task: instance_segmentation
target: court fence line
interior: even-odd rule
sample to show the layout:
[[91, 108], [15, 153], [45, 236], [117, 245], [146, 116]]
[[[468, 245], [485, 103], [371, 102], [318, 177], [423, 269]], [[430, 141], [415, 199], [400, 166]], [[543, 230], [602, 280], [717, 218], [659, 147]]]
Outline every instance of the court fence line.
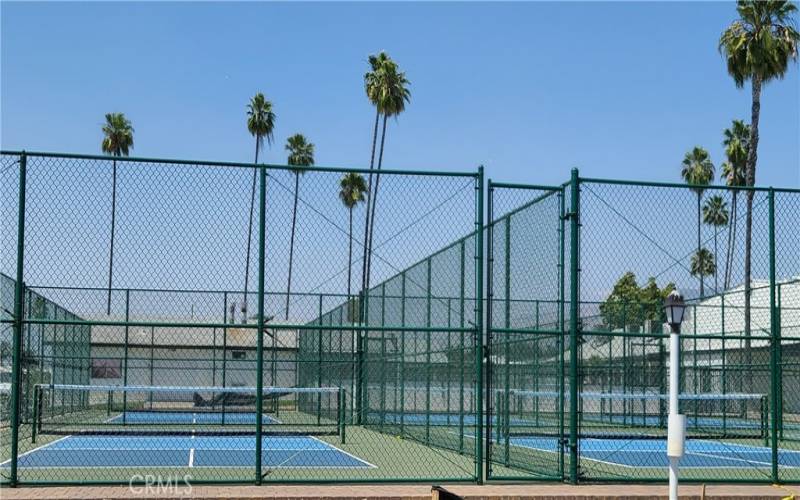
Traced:
[[[0, 484], [127, 484], [129, 477], [111, 469], [195, 473], [195, 483], [447, 482], [460, 481], [666, 482], [666, 352], [661, 301], [675, 285], [690, 299], [682, 337], [682, 410], [687, 416], [690, 442], [684, 469], [687, 482], [787, 483], [800, 480], [800, 243], [800, 189], [708, 186], [582, 178], [576, 168], [567, 182], [552, 186], [484, 182], [484, 172], [446, 172], [309, 167], [302, 172], [291, 166], [2, 151], [0, 155], [2, 182], [2, 298], [0, 372], [9, 374], [9, 390], [0, 391], [0, 431], [10, 444], [0, 457]], [[379, 222], [369, 290], [359, 289], [358, 202], [343, 207], [336, 191], [346, 174], [380, 175]], [[93, 446], [176, 447], [160, 466], [139, 451], [127, 462], [111, 453], [92, 453]], [[295, 249], [294, 288], [281, 289]], [[288, 215], [299, 215], [297, 232], [284, 229]], [[237, 289], [242, 274], [256, 289]]]

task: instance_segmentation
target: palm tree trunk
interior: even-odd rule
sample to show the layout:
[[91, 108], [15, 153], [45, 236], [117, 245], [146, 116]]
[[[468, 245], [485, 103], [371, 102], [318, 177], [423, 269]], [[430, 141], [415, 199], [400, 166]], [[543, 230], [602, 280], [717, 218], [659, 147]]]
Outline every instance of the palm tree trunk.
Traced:
[[[244, 289], [244, 295], [241, 309], [243, 316], [242, 320], [244, 324], [247, 322], [247, 299], [249, 280], [249, 270], [251, 246], [252, 234], [252, 226], [253, 218], [256, 181], [256, 168], [254, 167], [252, 176], [251, 191], [249, 215], [248, 230], [246, 256], [245, 276]], [[258, 164], [259, 142], [259, 138], [256, 137], [255, 159], [253, 163]]]
[[299, 180], [300, 174], [297, 170], [295, 173], [295, 182], [294, 199], [292, 220], [290, 242], [289, 263], [287, 285], [287, 289], [285, 309], [285, 319], [289, 320], [289, 310], [291, 287], [293, 264], [293, 256], [297, 209], [299, 193]]
[[115, 218], [116, 196], [117, 174], [117, 165], [116, 160], [113, 160], [112, 175], [112, 204], [111, 225], [110, 246], [109, 263], [108, 286], [107, 309], [107, 315], [110, 315], [112, 290], [113, 265], [115, 233]]
[[370, 220], [370, 209], [372, 197], [373, 182], [373, 175], [372, 171], [374, 166], [375, 153], [380, 113], [376, 107], [376, 113], [373, 134], [372, 148], [370, 162], [370, 172], [368, 177], [366, 197], [366, 209], [364, 233], [364, 240], [362, 266], [362, 276], [361, 289], [363, 293], [366, 290], [367, 284], [368, 249], [367, 244], [369, 238]]
[[[745, 345], [748, 366], [752, 365], [751, 340], [751, 268], [752, 234], [752, 209], [754, 192], [749, 189], [746, 193], [746, 215], [745, 256], [744, 277], [745, 281], [744, 314]], [[751, 133], [746, 170], [746, 185], [752, 188], [755, 184], [755, 174], [757, 159], [757, 149], [759, 137], [758, 133], [760, 109], [761, 79], [758, 75], [754, 75], [752, 79]]]
[[380, 176], [380, 172], [382, 165], [382, 159], [384, 150], [386, 129], [387, 125], [387, 115], [384, 114], [383, 120], [381, 141], [377, 168], [377, 172], [375, 178], [375, 186], [371, 208], [372, 212], [369, 218], [370, 224], [368, 247], [368, 253], [366, 279], [366, 290], [368, 290], [370, 285], [372, 253], [373, 248], [374, 225]]
[[731, 265], [733, 258], [733, 251], [735, 244], [735, 233], [737, 212], [736, 208], [737, 196], [736, 190], [732, 190], [731, 214], [729, 219], [727, 241], [725, 268], [723, 280], [723, 287], [726, 291], [730, 287], [731, 273]]
[[718, 226], [714, 225], [714, 273], [715, 295], [719, 294], [718, 283], [718, 247], [717, 243], [718, 237]]
[[349, 209], [349, 234], [348, 261], [347, 288], [347, 295], [348, 311], [350, 307], [351, 285], [352, 265], [353, 235], [353, 208], [352, 205]]
[[697, 196], [697, 254], [699, 270], [698, 276], [700, 281], [700, 297], [703, 298], [704, 296], [704, 270], [700, 261], [701, 237], [701, 200], [702, 192], [698, 191]]

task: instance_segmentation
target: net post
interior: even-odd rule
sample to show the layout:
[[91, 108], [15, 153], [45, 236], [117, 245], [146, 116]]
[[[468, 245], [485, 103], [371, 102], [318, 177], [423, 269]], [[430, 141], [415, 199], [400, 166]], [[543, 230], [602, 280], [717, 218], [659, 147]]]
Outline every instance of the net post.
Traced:
[[265, 322], [264, 313], [265, 233], [266, 177], [266, 168], [263, 164], [253, 168], [259, 168], [259, 218], [258, 271], [257, 339], [256, 402], [255, 484], [260, 485], [262, 481], [262, 476], [261, 472], [262, 466], [263, 400], [263, 368], [264, 328]]
[[570, 395], [569, 406], [570, 416], [569, 443], [570, 461], [569, 482], [577, 485], [578, 477], [578, 349], [579, 294], [578, 285], [579, 263], [579, 212], [580, 206], [579, 197], [580, 193], [578, 169], [572, 169], [570, 187], [571, 191], [570, 228], [570, 350], [570, 369], [569, 373], [570, 385]]
[[778, 386], [781, 382], [778, 371], [778, 360], [780, 347], [779, 329], [777, 323], [776, 296], [776, 265], [775, 232], [775, 196], [774, 189], [770, 187], [768, 193], [769, 236], [769, 291], [771, 347], [770, 352], [770, 368], [771, 378], [770, 389], [771, 443], [771, 451], [772, 481], [777, 483], [779, 479], [778, 458]]
[[[222, 361], [222, 387], [225, 388], [227, 381], [226, 377], [227, 359], [227, 327], [223, 327]], [[228, 325], [228, 320], [227, 314], [228, 306], [228, 292], [223, 292], [223, 324]], [[222, 408], [221, 422], [224, 427], [226, 416], [226, 404], [223, 399]]]
[[10, 403], [11, 420], [10, 425], [11, 437], [10, 470], [10, 486], [16, 486], [18, 479], [18, 464], [20, 388], [21, 384], [21, 363], [23, 316], [23, 301], [25, 285], [23, 281], [24, 246], [27, 161], [27, 154], [23, 151], [19, 160], [20, 170], [19, 175], [18, 198], [17, 245], [13, 328], [12, 374], [11, 399]]
[[483, 329], [483, 285], [484, 269], [483, 264], [484, 190], [484, 169], [482, 165], [478, 169], [476, 181], [476, 203], [477, 207], [476, 234], [476, 256], [475, 260], [476, 272], [476, 298], [475, 325], [475, 349], [476, 377], [475, 392], [476, 404], [475, 408], [476, 432], [475, 444], [476, 448], [475, 469], [476, 482], [482, 485], [484, 481], [483, 472], [483, 425], [480, 414], [483, 410], [483, 360], [484, 356], [483, 349], [484, 340]]
[[341, 444], [346, 444], [345, 417], [346, 419], [346, 398], [347, 400], [346, 392], [344, 388], [340, 387], [338, 395], [339, 395], [339, 406], [338, 410], [339, 428]]
[[34, 387], [33, 416], [31, 428], [31, 443], [35, 443], [37, 434], [37, 427], [39, 424], [39, 420], [41, 395], [41, 386], [37, 383]]
[[[125, 328], [124, 347], [123, 383], [123, 387], [128, 385], [128, 374], [129, 352], [129, 327], [127, 324], [129, 320], [130, 289], [125, 289], [125, 320], [126, 324]], [[127, 391], [123, 390], [122, 398], [122, 422], [124, 426], [127, 422]]]

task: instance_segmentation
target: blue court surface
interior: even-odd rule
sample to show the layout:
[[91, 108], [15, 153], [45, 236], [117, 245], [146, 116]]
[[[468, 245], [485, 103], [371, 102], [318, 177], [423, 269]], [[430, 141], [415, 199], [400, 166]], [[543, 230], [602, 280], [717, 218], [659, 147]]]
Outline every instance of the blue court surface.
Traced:
[[[20, 468], [63, 468], [86, 467], [94, 468], [147, 467], [205, 467], [228, 468], [255, 466], [255, 437], [251, 436], [67, 436], [20, 455], [18, 464]], [[267, 436], [262, 439], [262, 463], [264, 468], [370, 468], [375, 466], [336, 447], [311, 436]], [[7, 461], [1, 466], [8, 467]]]
[[[579, 440], [579, 450], [581, 458], [626, 467], [667, 467], [669, 463], [666, 454], [666, 441], [645, 439], [602, 439], [584, 438]], [[771, 466], [771, 448], [765, 447], [744, 445], [708, 440], [688, 440], [686, 444], [685, 455], [681, 460], [680, 465], [685, 468], [767, 468]], [[512, 437], [509, 442], [514, 446], [556, 453], [560, 450], [557, 438], [534, 437]], [[800, 451], [779, 450], [778, 464], [783, 467], [800, 467]]]

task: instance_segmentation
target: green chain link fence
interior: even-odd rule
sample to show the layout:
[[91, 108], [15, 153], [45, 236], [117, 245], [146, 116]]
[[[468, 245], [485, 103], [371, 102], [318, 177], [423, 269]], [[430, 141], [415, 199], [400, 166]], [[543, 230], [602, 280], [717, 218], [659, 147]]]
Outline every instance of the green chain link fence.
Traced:
[[[154, 474], [202, 482], [301, 482], [666, 481], [667, 350], [662, 298], [675, 286], [689, 299], [682, 331], [681, 410], [688, 418], [688, 452], [682, 463], [682, 478], [692, 481], [794, 482], [800, 477], [800, 344], [800, 190], [706, 187], [579, 178], [577, 171], [560, 187], [489, 183], [484, 196], [483, 173], [381, 171], [371, 256], [364, 260], [365, 204], [343, 204], [339, 195], [345, 174], [371, 175], [369, 171], [12, 152], [2, 152], [2, 173], [0, 389], [1, 477], [3, 484], [126, 483]], [[749, 211], [752, 215], [749, 286], [745, 280]]]

